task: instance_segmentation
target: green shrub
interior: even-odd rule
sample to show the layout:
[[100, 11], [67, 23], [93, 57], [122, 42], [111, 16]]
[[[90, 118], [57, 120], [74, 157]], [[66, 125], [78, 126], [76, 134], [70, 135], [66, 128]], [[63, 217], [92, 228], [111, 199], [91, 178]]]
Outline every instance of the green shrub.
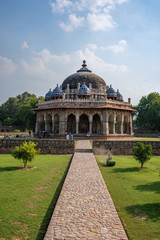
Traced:
[[19, 130], [15, 130], [13, 131], [19, 133], [21, 131]]
[[107, 163], [107, 166], [114, 166], [116, 163], [116, 161], [112, 159], [113, 160], [109, 160]]
[[37, 156], [40, 152], [40, 150], [36, 150], [35, 148], [37, 144], [33, 143], [35, 142], [30, 141], [27, 143], [26, 141], [21, 144], [23, 145], [18, 146], [17, 145], [13, 151], [12, 150], [12, 155], [15, 159], [22, 160], [23, 160], [24, 168], [26, 167], [28, 161], [32, 162], [31, 161], [35, 158], [36, 154]]
[[149, 143], [149, 145], [144, 145], [143, 143], [139, 142], [138, 141], [137, 146], [133, 147], [132, 152], [133, 155], [136, 160], [140, 162], [141, 166], [142, 169], [144, 164], [144, 163], [148, 161], [152, 156], [152, 147]]

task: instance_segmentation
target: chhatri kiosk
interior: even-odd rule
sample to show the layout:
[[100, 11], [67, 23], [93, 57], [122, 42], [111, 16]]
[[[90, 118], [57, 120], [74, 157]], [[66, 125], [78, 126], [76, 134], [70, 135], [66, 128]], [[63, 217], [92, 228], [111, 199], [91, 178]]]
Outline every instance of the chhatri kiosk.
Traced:
[[53, 135], [59, 137], [64, 136], [66, 131], [71, 133], [75, 136], [85, 136], [89, 132], [91, 136], [105, 139], [110, 138], [115, 138], [132, 137], [133, 134], [132, 129], [132, 120], [131, 113], [134, 111], [131, 107], [131, 101], [129, 97], [128, 102], [124, 102], [123, 97], [118, 89], [116, 92], [112, 87], [112, 85], [108, 86], [104, 80], [87, 68], [85, 59], [83, 62], [82, 68], [65, 79], [60, 87], [58, 86], [52, 90], [51, 89], [46, 93], [44, 102], [39, 101], [37, 112], [37, 116], [35, 132], [37, 134], [42, 131], [55, 134]]

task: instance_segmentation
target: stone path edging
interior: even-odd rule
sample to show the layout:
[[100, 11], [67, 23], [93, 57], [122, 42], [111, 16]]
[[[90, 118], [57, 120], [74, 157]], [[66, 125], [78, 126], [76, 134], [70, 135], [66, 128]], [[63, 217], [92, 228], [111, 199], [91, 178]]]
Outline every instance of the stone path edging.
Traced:
[[118, 240], [127, 240], [128, 239], [113, 203], [98, 166], [95, 158], [91, 150], [90, 142], [86, 140], [77, 142], [76, 151], [73, 157], [72, 162], [70, 167], [61, 192], [55, 208], [49, 225], [45, 236], [44, 240], [62, 239], [67, 240], [92, 239], [96, 240], [109, 240], [113, 239]]

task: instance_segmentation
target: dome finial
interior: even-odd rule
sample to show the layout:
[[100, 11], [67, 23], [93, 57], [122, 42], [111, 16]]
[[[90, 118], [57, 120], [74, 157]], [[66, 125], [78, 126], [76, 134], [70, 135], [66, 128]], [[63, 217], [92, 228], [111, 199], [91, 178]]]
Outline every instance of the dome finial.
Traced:
[[83, 60], [83, 62], [82, 67], [85, 68], [87, 67], [86, 60]]

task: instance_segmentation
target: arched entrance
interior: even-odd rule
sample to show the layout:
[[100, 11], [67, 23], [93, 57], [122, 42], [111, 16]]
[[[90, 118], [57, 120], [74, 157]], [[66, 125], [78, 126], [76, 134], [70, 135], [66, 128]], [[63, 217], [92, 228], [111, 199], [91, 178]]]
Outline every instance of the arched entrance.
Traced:
[[79, 133], [82, 134], [87, 134], [85, 133], [89, 132], [89, 123], [88, 116], [84, 114], [83, 113], [80, 117], [79, 122]]
[[47, 118], [47, 132], [50, 132], [52, 129], [52, 118], [51, 114], [48, 114], [46, 120]]
[[95, 114], [93, 117], [92, 129], [92, 133], [95, 134], [101, 134], [101, 123], [100, 118], [98, 114]]
[[125, 134], [129, 134], [129, 121], [128, 116], [125, 116], [124, 119], [123, 132]]
[[74, 134], [76, 133], [76, 119], [75, 115], [71, 114], [68, 116], [67, 123], [67, 132], [70, 132]]
[[57, 134], [59, 133], [59, 116], [57, 113], [54, 117], [54, 133]]
[[39, 127], [38, 131], [45, 131], [45, 125], [44, 116], [42, 114], [39, 119]]
[[120, 115], [119, 114], [116, 118], [115, 127], [115, 132], [116, 134], [120, 134], [121, 132], [121, 122], [122, 120]]

